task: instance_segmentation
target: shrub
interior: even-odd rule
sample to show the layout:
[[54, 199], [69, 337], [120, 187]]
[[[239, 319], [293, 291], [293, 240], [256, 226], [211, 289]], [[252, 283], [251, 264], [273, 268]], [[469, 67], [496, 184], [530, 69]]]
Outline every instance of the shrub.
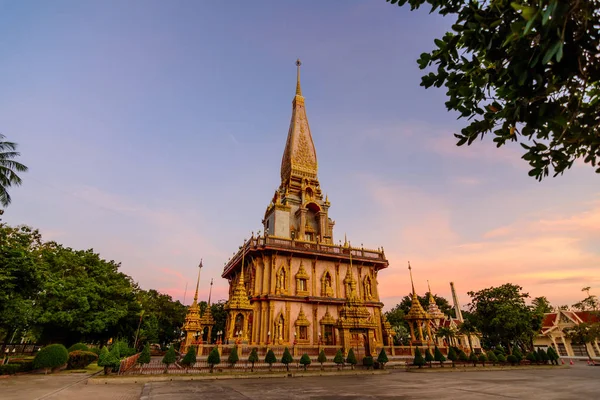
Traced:
[[497, 361], [502, 364], [506, 362], [507, 360], [504, 354], [503, 353], [499, 353], [497, 356]]
[[210, 372], [211, 373], [213, 373], [213, 370], [214, 366], [220, 364], [221, 361], [219, 352], [218, 351], [217, 347], [213, 347], [207, 359], [207, 363], [209, 364]]
[[416, 347], [415, 350], [415, 356], [413, 361], [413, 365], [417, 365], [420, 369], [425, 363], [425, 361], [418, 347]]
[[228, 363], [233, 367], [239, 360], [238, 352], [237, 350], [237, 346], [234, 346], [231, 350], [231, 351], [228, 357]]
[[475, 352], [471, 352], [469, 356], [469, 361], [474, 363], [473, 364], [475, 367], [478, 361], [478, 358]]
[[68, 352], [66, 348], [61, 344], [52, 344], [41, 349], [35, 356], [33, 364], [36, 369], [44, 368], [47, 374], [49, 369], [59, 367], [67, 363], [68, 359]]
[[288, 348], [286, 347], [284, 350], [284, 354], [283, 352], [281, 363], [282, 363], [286, 366], [286, 370], [289, 371], [289, 364], [294, 362], [292, 355], [290, 353]]
[[523, 360], [523, 356], [522, 353], [517, 349], [519, 348], [514, 348], [512, 354], [513, 355], [516, 357], [517, 361], [517, 363], [519, 363]]
[[304, 366], [304, 369], [306, 372], [307, 366], [311, 364], [311, 360], [309, 356], [305, 352], [300, 359], [300, 364]]
[[336, 365], [338, 366], [338, 370], [339, 370], [341, 365], [343, 368], [344, 360], [343, 354], [341, 349], [338, 349], [338, 350], [335, 355], [333, 360]]
[[372, 356], [365, 356], [362, 361], [363, 366], [366, 366], [369, 370], [372, 366], [373, 368], [374, 360]]
[[117, 355], [118, 353], [118, 348], [115, 348], [109, 352], [105, 346], [101, 351], [98, 362], [98, 366], [104, 367], [104, 374], [107, 375], [109, 374], [111, 370], [118, 369], [120, 365], [120, 360]]
[[506, 356], [506, 361], [510, 363], [512, 365], [514, 365], [518, 363], [518, 361], [517, 357], [513, 354]]
[[165, 364], [165, 373], [168, 373], [168, 369], [169, 365], [175, 363], [177, 360], [177, 356], [175, 352], [175, 348], [172, 346], [170, 346], [163, 358], [161, 363]]
[[132, 356], [132, 355], [136, 354], [136, 350], [130, 347], [129, 346], [127, 342], [123, 340], [121, 340], [114, 344], [118, 346], [119, 350], [120, 358]]
[[532, 363], [538, 362], [537, 361], [537, 357], [535, 352], [529, 352], [526, 356], [525, 358]]
[[384, 369], [385, 365], [389, 360], [386, 353], [384, 348], [382, 348], [377, 358], [377, 362], [382, 366], [382, 369]]
[[99, 356], [101, 351], [101, 348], [99, 347], [91, 347], [87, 349], [89, 350], [87, 351], [90, 351], [94, 353]]
[[455, 363], [458, 359], [458, 357], [457, 353], [454, 348], [455, 347], [450, 347], [448, 354], [448, 359], [452, 361], [452, 366], [455, 367]]
[[272, 364], [277, 362], [277, 359], [272, 349], [269, 349], [266, 355], [265, 359], [265, 363], [269, 364], [269, 370], [270, 372], [272, 368]]
[[428, 347], [425, 352], [425, 362], [428, 363], [429, 363], [430, 369], [432, 366], [432, 361], [434, 361], [434, 358], [429, 349]]
[[547, 353], [541, 348], [539, 348], [537, 354], [537, 358], [541, 363], [546, 364], [550, 360]]
[[353, 350], [354, 349], [350, 348], [346, 359], [346, 362], [351, 365], [351, 368], [354, 369], [354, 365], [358, 364], [357, 363], [357, 360]]
[[143, 349], [138, 359], [138, 363], [143, 367], [144, 364], [146, 364], [150, 363], [151, 359], [150, 349], [149, 344], [146, 344]]
[[558, 365], [558, 359], [560, 358], [557, 352], [551, 347], [549, 347], [547, 353], [547, 355], [552, 364]]
[[485, 362], [488, 360], [485, 354], [483, 353], [481, 353], [478, 357], [479, 362], [481, 362], [483, 366], [485, 366]]
[[506, 358], [506, 350], [501, 346], [497, 346], [494, 351], [496, 355], [503, 354]]
[[469, 358], [464, 351], [460, 350], [459, 349], [458, 357], [459, 361], [464, 362], [468, 361], [469, 359]]
[[259, 361], [259, 360], [257, 352], [257, 348], [253, 348], [248, 358], [248, 362], [252, 363], [251, 364], [251, 372], [253, 372], [254, 364]]
[[81, 369], [86, 368], [90, 364], [98, 360], [98, 356], [94, 353], [89, 351], [83, 351], [78, 350], [68, 353], [68, 362], [67, 369]]
[[82, 343], [76, 343], [67, 349], [69, 353], [76, 351], [91, 351], [88, 347], [88, 346]]
[[317, 361], [321, 364], [321, 371], [323, 368], [323, 363], [327, 362], [327, 358], [325, 353], [324, 350], [320, 350], [322, 351], [319, 353]]
[[435, 346], [434, 353], [434, 360], [439, 362], [440, 363], [440, 367], [443, 367], [443, 362], [447, 361], [446, 360], [445, 356], [443, 355], [437, 346]]
[[190, 346], [186, 354], [182, 360], [181, 363], [185, 368], [185, 372], [187, 373], [188, 368], [193, 366], [196, 362], [196, 350], [195, 346]]
[[17, 373], [17, 372], [21, 372], [21, 365], [19, 364], [6, 364], [4, 365], [0, 365], [0, 375], [13, 375]]
[[494, 367], [497, 361], [498, 363], [498, 359], [493, 351], [489, 351], [488, 353], [487, 351], [487, 357], [489, 362], [493, 362], [492, 363]]

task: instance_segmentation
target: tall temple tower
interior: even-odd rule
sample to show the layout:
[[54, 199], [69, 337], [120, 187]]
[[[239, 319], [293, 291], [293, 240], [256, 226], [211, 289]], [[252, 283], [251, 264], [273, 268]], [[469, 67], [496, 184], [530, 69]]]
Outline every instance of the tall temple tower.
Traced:
[[347, 351], [351, 346], [361, 354], [370, 354], [377, 346], [388, 345], [393, 333], [381, 310], [383, 306], [378, 295], [377, 273], [388, 266], [383, 249], [371, 250], [352, 247], [348, 242], [335, 246], [333, 238], [334, 223], [329, 217], [330, 202], [323, 195], [317, 175], [318, 167], [316, 152], [306, 114], [305, 103], [300, 84], [300, 63], [298, 59], [296, 92], [292, 104], [292, 115], [281, 165], [281, 181], [266, 210], [263, 220], [264, 234], [257, 237], [253, 234], [225, 266], [222, 277], [229, 280], [228, 320], [224, 339], [230, 343], [239, 342], [259, 346], [291, 345], [338, 348], [342, 347]]

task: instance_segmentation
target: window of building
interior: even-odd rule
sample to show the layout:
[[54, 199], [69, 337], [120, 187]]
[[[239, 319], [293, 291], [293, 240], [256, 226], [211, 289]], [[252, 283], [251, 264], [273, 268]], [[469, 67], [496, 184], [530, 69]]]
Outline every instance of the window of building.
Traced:
[[304, 326], [300, 326], [299, 329], [299, 339], [302, 340], [308, 340], [308, 327]]
[[303, 292], [307, 291], [307, 280], [305, 279], [298, 279], [298, 286], [297, 290]]

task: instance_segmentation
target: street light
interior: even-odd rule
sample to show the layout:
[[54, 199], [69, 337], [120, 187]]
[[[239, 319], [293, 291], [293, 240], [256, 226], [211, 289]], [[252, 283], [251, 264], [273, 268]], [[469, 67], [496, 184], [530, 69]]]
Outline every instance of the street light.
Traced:
[[272, 332], [268, 331], [268, 337], [267, 344], [270, 344], [270, 337], [271, 333]]

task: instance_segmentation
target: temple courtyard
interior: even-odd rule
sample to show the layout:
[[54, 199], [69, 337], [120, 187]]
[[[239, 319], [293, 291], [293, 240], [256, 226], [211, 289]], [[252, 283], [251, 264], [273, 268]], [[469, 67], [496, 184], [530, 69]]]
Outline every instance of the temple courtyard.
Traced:
[[97, 400], [111, 399], [120, 400], [138, 399], [149, 400], [182, 400], [210, 398], [224, 400], [251, 399], [465, 399], [552, 399], [597, 398], [600, 388], [600, 368], [588, 366], [580, 361], [570, 368], [542, 369], [524, 369], [498, 371], [453, 372], [435, 373], [417, 373], [395, 370], [388, 374], [370, 375], [256, 379], [238, 379], [191, 381], [155, 382], [143, 384], [116, 383], [103, 385], [87, 384], [85, 377], [74, 374], [56, 375], [26, 375], [0, 380], [0, 391], [2, 400], [23, 399], [59, 399], [70, 400], [90, 398]]

